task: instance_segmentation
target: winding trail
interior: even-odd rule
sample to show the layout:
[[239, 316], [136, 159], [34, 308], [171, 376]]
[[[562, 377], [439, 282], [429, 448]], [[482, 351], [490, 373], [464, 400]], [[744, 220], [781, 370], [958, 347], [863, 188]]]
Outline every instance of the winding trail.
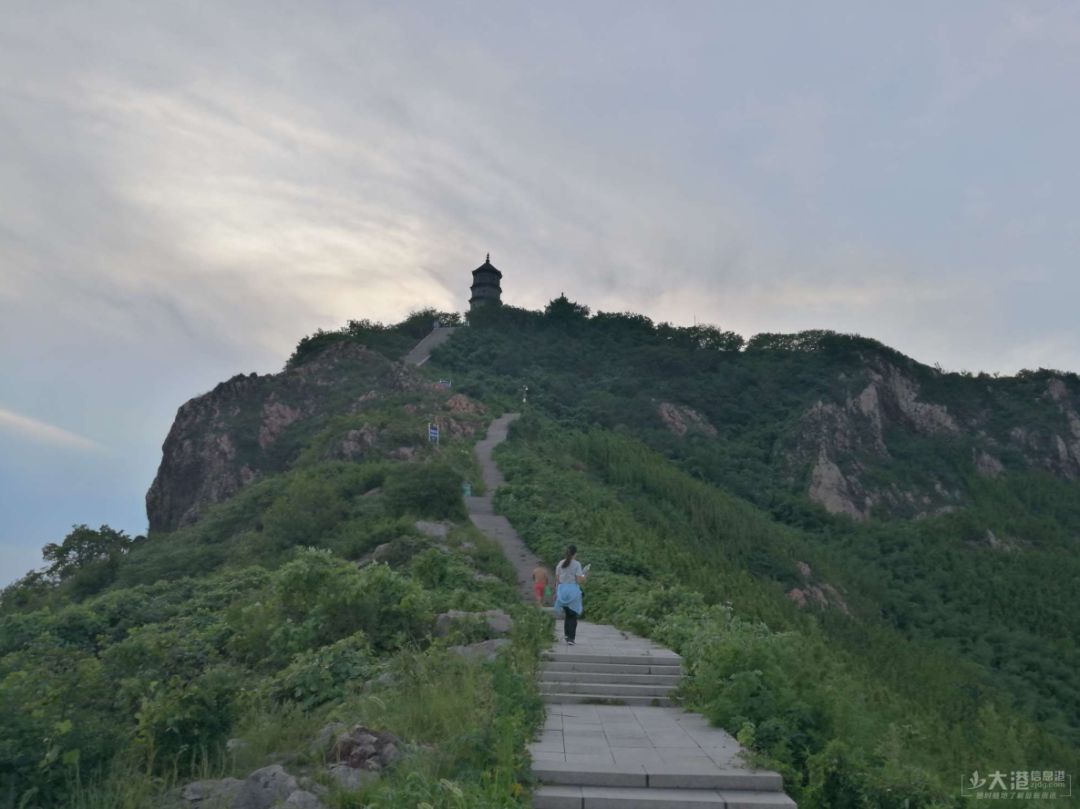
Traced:
[[531, 587], [532, 571], [541, 561], [525, 544], [506, 518], [494, 512], [493, 500], [495, 492], [505, 481], [492, 456], [495, 447], [506, 440], [510, 424], [520, 416], [519, 412], [501, 415], [492, 422], [484, 439], [477, 443], [475, 452], [481, 468], [486, 494], [465, 498], [466, 506], [471, 521], [485, 534], [496, 541], [512, 564], [516, 573], [519, 589], [524, 600], [532, 602], [533, 598]]
[[[549, 706], [542, 735], [530, 745], [533, 773], [541, 784], [534, 793], [534, 809], [796, 809], [795, 803], [784, 793], [780, 774], [751, 768], [742, 761], [743, 747], [726, 731], [712, 727], [703, 716], [672, 706], [671, 694], [684, 675], [681, 656], [652, 642], [610, 626], [581, 621], [578, 627], [578, 645], [571, 647], [557, 641], [546, 654], [540, 689]], [[515, 569], [522, 598], [532, 602], [531, 572], [540, 562], [505, 518], [494, 513], [493, 494], [505, 480], [492, 457], [494, 448], [507, 438], [509, 426], [521, 414], [511, 413], [495, 419], [476, 449], [487, 494], [465, 499], [471, 521], [499, 544]], [[562, 637], [562, 623], [556, 623], [556, 636]]]
[[422, 365], [430, 358], [430, 354], [440, 345], [446, 341], [457, 328], [452, 326], [437, 326], [427, 335], [403, 358], [403, 362], [418, 367]]

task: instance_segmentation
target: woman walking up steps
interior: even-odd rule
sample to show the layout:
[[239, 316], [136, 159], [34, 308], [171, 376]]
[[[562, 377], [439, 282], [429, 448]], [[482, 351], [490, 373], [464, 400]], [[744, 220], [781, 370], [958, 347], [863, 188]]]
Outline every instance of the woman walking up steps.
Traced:
[[580, 562], [576, 560], [577, 546], [570, 544], [567, 549], [565, 557], [556, 565], [555, 574], [557, 585], [555, 604], [556, 611], [561, 607], [565, 616], [564, 622], [565, 640], [570, 645], [576, 645], [576, 631], [578, 618], [583, 610], [582, 595], [580, 584], [586, 581], [588, 570], [582, 568]]

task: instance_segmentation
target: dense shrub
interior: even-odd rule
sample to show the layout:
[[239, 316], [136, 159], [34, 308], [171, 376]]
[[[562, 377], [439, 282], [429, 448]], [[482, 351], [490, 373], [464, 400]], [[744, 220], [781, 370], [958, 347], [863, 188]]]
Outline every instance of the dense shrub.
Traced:
[[370, 644], [362, 631], [325, 646], [296, 654], [290, 664], [275, 675], [268, 688], [271, 697], [278, 701], [292, 701], [307, 709], [340, 699], [347, 694], [349, 688], [356, 688], [363, 684], [374, 669], [375, 664]]
[[326, 645], [363, 631], [376, 651], [386, 651], [423, 637], [430, 624], [431, 616], [422, 590], [409, 579], [397, 574], [385, 565], [371, 565], [361, 570], [327, 551], [303, 549], [274, 575], [265, 599], [235, 610], [230, 620], [236, 631], [231, 645], [243, 659], [277, 667], [289, 661], [294, 654]]
[[464, 503], [462, 497], [462, 476], [448, 465], [436, 463], [400, 465], [388, 473], [384, 485], [384, 494], [387, 510], [394, 516], [410, 515], [432, 519], [462, 519], [465, 515]]

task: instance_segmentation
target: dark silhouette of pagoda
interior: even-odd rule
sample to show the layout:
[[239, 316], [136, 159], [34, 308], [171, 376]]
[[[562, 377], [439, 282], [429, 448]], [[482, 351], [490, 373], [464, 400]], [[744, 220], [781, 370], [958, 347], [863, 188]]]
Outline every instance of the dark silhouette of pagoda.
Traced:
[[479, 267], [472, 271], [473, 279], [471, 287], [470, 312], [476, 312], [479, 308], [501, 305], [501, 288], [500, 284], [502, 273], [490, 263], [490, 254], [487, 254], [485, 262]]

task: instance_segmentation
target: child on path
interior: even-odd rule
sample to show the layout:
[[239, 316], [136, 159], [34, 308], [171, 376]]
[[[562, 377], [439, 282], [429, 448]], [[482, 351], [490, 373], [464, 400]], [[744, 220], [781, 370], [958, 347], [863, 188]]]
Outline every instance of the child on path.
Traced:
[[536, 600], [538, 606], [543, 606], [546, 592], [549, 585], [549, 574], [547, 569], [543, 565], [539, 565], [532, 571], [533, 589]]

